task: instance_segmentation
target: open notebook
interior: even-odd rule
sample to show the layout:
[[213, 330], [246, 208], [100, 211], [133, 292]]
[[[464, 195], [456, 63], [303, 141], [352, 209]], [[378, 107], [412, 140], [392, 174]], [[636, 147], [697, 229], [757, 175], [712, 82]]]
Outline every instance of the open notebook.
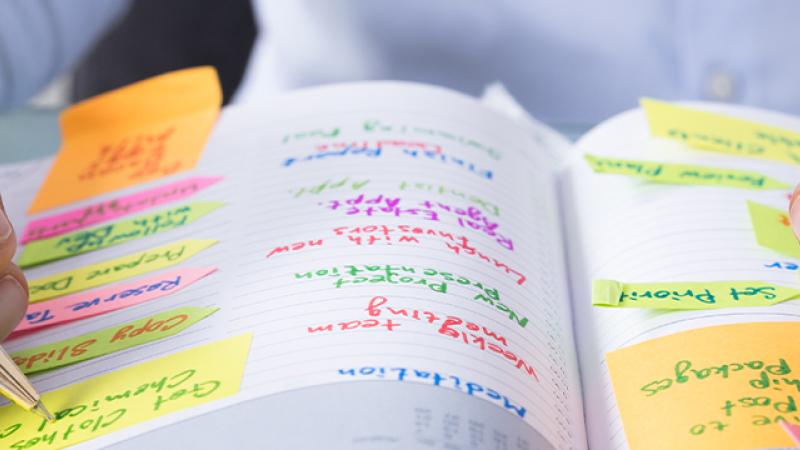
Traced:
[[[592, 279], [638, 282], [758, 280], [798, 289], [796, 260], [759, 246], [753, 235], [746, 199], [784, 209], [789, 191], [670, 185], [593, 172], [582, 158], [583, 153], [639, 160], [669, 161], [756, 171], [793, 186], [798, 179], [797, 166], [691, 149], [676, 142], [651, 137], [643, 111], [631, 110], [602, 123], [573, 145], [552, 130], [519, 114], [444, 89], [403, 83], [377, 82], [314, 88], [280, 96], [261, 106], [224, 108], [196, 168], [100, 196], [110, 200], [194, 177], [223, 177], [180, 203], [219, 202], [222, 206], [180, 227], [27, 269], [32, 280], [189, 239], [219, 241], [172, 267], [214, 267], [218, 270], [171, 294], [112, 312], [14, 337], [5, 347], [12, 353], [185, 307], [220, 308], [181, 333], [33, 376], [34, 385], [47, 392], [117, 372], [160, 357], [253, 333], [238, 391], [219, 399], [144, 419], [107, 435], [101, 427], [111, 419], [97, 419], [81, 448], [111, 445], [127, 439], [149, 445], [227, 443], [262, 448], [345, 448], [628, 449], [605, 354], [665, 335], [721, 324], [800, 321], [800, 303], [789, 301], [773, 306], [693, 311], [599, 308], [592, 305]], [[27, 221], [53, 213], [25, 214], [48, 171], [50, 160], [1, 168], [3, 199], [19, 233]], [[697, 106], [791, 129], [800, 129], [798, 119], [747, 109], [705, 104]], [[742, 443], [742, 448], [790, 446], [789, 438], [771, 437]], [[75, 442], [60, 429], [52, 444], [42, 438], [30, 448], [50, 448]], [[94, 197], [61, 207], [60, 212], [99, 202]], [[0, 443], [10, 448], [21, 439], [3, 438]], [[196, 385], [189, 393], [200, 398], [204, 391]], [[245, 406], [260, 398], [261, 410]]]

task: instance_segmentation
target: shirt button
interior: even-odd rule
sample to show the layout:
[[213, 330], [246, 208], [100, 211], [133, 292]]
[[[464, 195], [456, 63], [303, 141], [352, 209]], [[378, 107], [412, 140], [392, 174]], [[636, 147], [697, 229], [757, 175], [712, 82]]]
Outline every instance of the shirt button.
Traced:
[[730, 101], [733, 97], [735, 88], [733, 79], [730, 75], [724, 72], [715, 72], [710, 77], [708, 87], [710, 97], [715, 100], [722, 101]]

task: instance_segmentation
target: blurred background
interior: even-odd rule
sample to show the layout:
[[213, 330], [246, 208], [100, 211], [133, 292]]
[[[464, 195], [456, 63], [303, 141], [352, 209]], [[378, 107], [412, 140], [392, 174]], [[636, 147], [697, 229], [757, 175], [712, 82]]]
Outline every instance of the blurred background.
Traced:
[[800, 114], [800, 66], [795, 56], [800, 45], [800, 2], [789, 0], [652, 0], [566, 1], [522, 0], [467, 1], [461, 0], [225, 0], [0, 0], [0, 109], [12, 112], [0, 117], [0, 139], [7, 144], [8, 132], [81, 99], [173, 69], [208, 64], [216, 66], [220, 74], [226, 103], [258, 103], [277, 92], [325, 83], [377, 79], [400, 79], [435, 84], [477, 95], [490, 83], [499, 80], [534, 117], [556, 126], [585, 128], [635, 105], [642, 95], [670, 100], [691, 99], [740, 103]]

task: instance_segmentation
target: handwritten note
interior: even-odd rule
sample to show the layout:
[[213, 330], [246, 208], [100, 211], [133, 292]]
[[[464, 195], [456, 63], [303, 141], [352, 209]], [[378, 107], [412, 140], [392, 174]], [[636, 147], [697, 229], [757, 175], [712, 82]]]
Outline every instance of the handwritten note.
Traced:
[[188, 225], [223, 205], [221, 202], [197, 202], [191, 204], [174, 207], [161, 211], [117, 222], [99, 227], [32, 242], [26, 245], [22, 250], [17, 263], [22, 269], [108, 247]]
[[613, 280], [593, 279], [592, 294], [592, 304], [596, 306], [622, 308], [638, 308], [668, 310], [693, 310], [735, 307], [767, 306], [786, 301], [800, 298], [800, 290], [785, 287], [758, 281], [679, 282], [653, 283], [623, 283]]
[[641, 105], [645, 110], [652, 135], [679, 141], [690, 147], [719, 152], [731, 155], [752, 157], [800, 165], [800, 132], [770, 126], [716, 113], [707, 112], [650, 99], [641, 99]]
[[11, 338], [23, 332], [32, 331], [41, 328], [95, 316], [156, 299], [178, 291], [215, 271], [216, 267], [182, 268], [163, 273], [144, 279], [122, 283], [109, 287], [83, 292], [29, 305], [24, 317], [12, 333]]
[[800, 258], [800, 243], [793, 233], [787, 211], [775, 208], [752, 201], [748, 201], [748, 209], [752, 224], [758, 244], [762, 246], [791, 257]]
[[744, 449], [791, 446], [791, 440], [776, 423], [781, 419], [795, 424], [800, 423], [797, 407], [800, 400], [800, 346], [796, 345], [800, 332], [800, 322], [771, 322], [715, 326], [688, 331], [652, 340], [606, 354], [617, 403], [631, 450], [690, 449]]
[[77, 269], [29, 281], [30, 302], [33, 303], [64, 295], [70, 294], [175, 265], [185, 260], [216, 243], [218, 241], [210, 240], [186, 239], [144, 251], [94, 264]]
[[210, 307], [183, 307], [174, 309], [141, 319], [68, 339], [17, 352], [10, 355], [23, 372], [27, 374], [58, 368], [154, 341], [177, 334], [217, 311], [220, 308]]
[[198, 161], [218, 114], [221, 103], [221, 91], [215, 70], [209, 66], [171, 72], [103, 94], [68, 108], [61, 116], [62, 144], [49, 173], [29, 209], [29, 213], [34, 213], [194, 168]]
[[669, 184], [714, 186], [750, 189], [787, 189], [790, 185], [756, 172], [692, 165], [646, 161], [637, 161], [594, 156], [587, 153], [584, 157], [594, 172], [631, 176], [654, 182]]
[[44, 394], [42, 399], [58, 419], [55, 423], [48, 423], [16, 406], [0, 407], [0, 448], [19, 449], [61, 448], [114, 432], [127, 427], [178, 411], [231, 396], [239, 391], [251, 340], [251, 334], [244, 334], [187, 350], [103, 375]]
[[83, 228], [117, 219], [141, 211], [183, 199], [218, 182], [223, 177], [193, 177], [133, 194], [101, 202], [54, 215], [45, 217], [29, 222], [21, 234], [20, 242], [24, 244], [36, 240], [60, 235]]

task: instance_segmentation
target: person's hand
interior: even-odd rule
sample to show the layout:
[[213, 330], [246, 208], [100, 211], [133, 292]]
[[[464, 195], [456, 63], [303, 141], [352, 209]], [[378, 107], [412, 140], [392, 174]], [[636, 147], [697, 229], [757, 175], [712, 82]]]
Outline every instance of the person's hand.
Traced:
[[789, 204], [789, 212], [790, 222], [793, 230], [796, 237], [800, 240], [800, 184], [798, 184], [795, 189], [791, 197]]
[[22, 319], [28, 305], [28, 286], [22, 271], [11, 261], [16, 251], [17, 245], [16, 236], [1, 199], [0, 200], [0, 340], [5, 339]]

